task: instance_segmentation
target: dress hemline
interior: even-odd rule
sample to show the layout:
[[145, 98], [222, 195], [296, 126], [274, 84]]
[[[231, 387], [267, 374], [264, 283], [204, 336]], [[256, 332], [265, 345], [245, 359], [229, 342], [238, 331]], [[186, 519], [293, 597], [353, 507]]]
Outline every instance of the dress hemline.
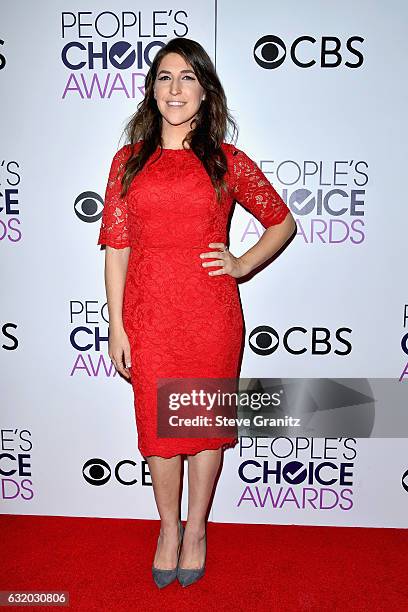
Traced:
[[186, 448], [182, 449], [178, 452], [173, 450], [171, 452], [161, 451], [150, 451], [144, 452], [142, 448], [139, 445], [138, 448], [143, 457], [157, 456], [163, 458], [171, 458], [180, 455], [195, 455], [205, 450], [216, 450], [220, 448], [224, 450], [229, 448], [233, 448], [238, 442], [238, 438], [228, 439], [218, 440], [216, 444], [197, 447], [191, 446], [191, 448]]

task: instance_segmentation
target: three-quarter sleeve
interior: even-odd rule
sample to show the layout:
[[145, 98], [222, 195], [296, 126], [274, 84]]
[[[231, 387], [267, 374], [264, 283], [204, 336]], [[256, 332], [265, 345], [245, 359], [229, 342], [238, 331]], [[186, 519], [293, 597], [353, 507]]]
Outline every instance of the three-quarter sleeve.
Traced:
[[234, 199], [256, 217], [262, 224], [265, 228], [279, 224], [284, 220], [289, 212], [289, 208], [258, 166], [245, 152], [233, 146], [232, 149], [232, 163], [233, 187], [232, 191]]
[[130, 153], [130, 145], [124, 145], [114, 156], [111, 165], [105, 192], [104, 204], [98, 241], [97, 244], [104, 244], [118, 249], [130, 246], [129, 217], [128, 219], [127, 197], [120, 198], [121, 186], [121, 180], [124, 171], [124, 167]]

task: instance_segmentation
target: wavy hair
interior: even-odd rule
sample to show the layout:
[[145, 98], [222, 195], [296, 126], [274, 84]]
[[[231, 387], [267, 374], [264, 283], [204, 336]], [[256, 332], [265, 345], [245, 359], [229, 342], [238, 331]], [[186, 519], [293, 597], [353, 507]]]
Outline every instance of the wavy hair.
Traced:
[[141, 170], [158, 147], [162, 148], [161, 134], [162, 130], [162, 116], [158, 108], [153, 89], [161, 60], [167, 53], [179, 53], [192, 68], [205, 93], [205, 97], [200, 106], [195, 117], [190, 123], [190, 131], [182, 141], [187, 142], [193, 152], [201, 161], [215, 189], [218, 201], [222, 199], [222, 191], [226, 191], [227, 187], [224, 176], [227, 171], [227, 160], [221, 145], [232, 127], [233, 139], [238, 133], [238, 127], [228, 108], [225, 93], [210, 57], [198, 42], [187, 38], [173, 38], [157, 52], [145, 80], [145, 97], [137, 106], [137, 110], [131, 117], [124, 129], [128, 142], [132, 145], [141, 140], [143, 141], [137, 151], [133, 151], [126, 163], [122, 179], [121, 197], [125, 196], [133, 179]]

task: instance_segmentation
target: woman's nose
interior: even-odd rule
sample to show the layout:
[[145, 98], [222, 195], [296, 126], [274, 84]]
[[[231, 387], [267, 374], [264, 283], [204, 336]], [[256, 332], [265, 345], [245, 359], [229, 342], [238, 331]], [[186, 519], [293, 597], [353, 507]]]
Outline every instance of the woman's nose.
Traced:
[[171, 82], [170, 90], [172, 94], [176, 94], [180, 92], [181, 88], [180, 85], [177, 80], [175, 80]]

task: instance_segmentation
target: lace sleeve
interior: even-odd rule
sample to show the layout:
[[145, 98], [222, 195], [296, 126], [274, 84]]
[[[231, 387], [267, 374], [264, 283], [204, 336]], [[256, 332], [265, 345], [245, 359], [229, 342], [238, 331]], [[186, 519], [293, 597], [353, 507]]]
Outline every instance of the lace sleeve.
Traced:
[[111, 165], [105, 192], [104, 207], [102, 216], [99, 236], [97, 244], [105, 244], [118, 249], [130, 246], [129, 224], [126, 198], [120, 198], [121, 184], [121, 179], [123, 175], [124, 166], [130, 151], [130, 145], [125, 145], [114, 155]]
[[256, 163], [241, 150], [233, 147], [232, 152], [233, 178], [233, 198], [244, 207], [258, 219], [262, 224], [266, 228], [270, 226], [280, 224], [286, 217], [289, 212], [289, 209], [281, 197], [260, 169]]

